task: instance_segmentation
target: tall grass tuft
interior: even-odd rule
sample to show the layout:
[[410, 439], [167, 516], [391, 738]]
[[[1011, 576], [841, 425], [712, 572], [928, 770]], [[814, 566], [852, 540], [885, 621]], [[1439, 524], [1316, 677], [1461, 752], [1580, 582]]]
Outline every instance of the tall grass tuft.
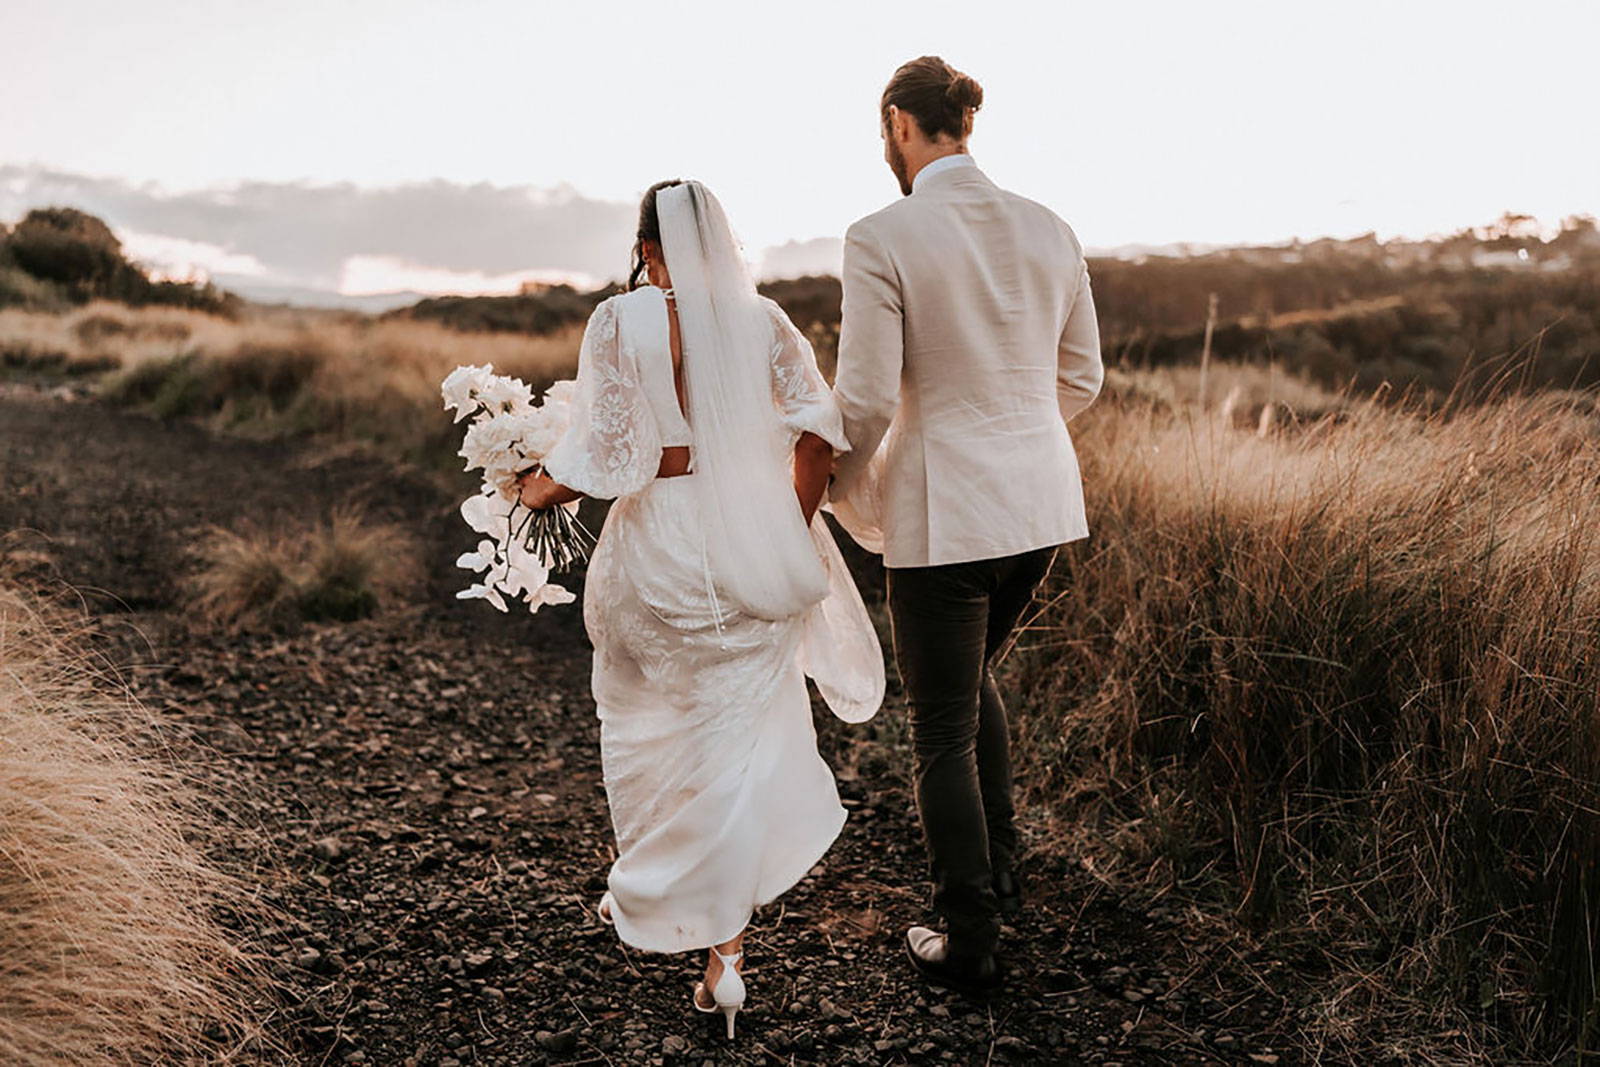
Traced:
[[1093, 539], [1064, 555], [1046, 604], [1008, 663], [1014, 686], [1029, 697], [1020, 724], [1032, 798], [1053, 813], [1063, 843], [1113, 876], [1220, 893], [1246, 919], [1295, 936], [1329, 974], [1326, 1012], [1307, 1024], [1314, 1040], [1352, 1056], [1383, 1040], [1389, 1055], [1446, 1030], [1520, 1056], [1571, 1042], [1593, 1046], [1600, 1007], [1600, 421], [1592, 395], [1546, 393], [1428, 415], [1372, 403], [1332, 403], [1326, 418], [1282, 427], [1268, 419], [1242, 430], [1215, 411], [1112, 398], [1074, 426], [1089, 490]]
[[138, 704], [92, 671], [61, 629], [9, 588], [0, 587], [0, 1062], [37, 1067], [243, 1062], [238, 1051], [260, 1035], [250, 1003], [260, 994], [254, 965], [218, 920], [246, 904], [243, 889], [205, 859], [200, 840], [213, 828], [208, 810], [177, 770], [152, 747], [160, 726]]
[[418, 554], [414, 541], [401, 527], [371, 521], [357, 508], [341, 508], [319, 527], [303, 530], [248, 528], [240, 530], [213, 528], [195, 549], [199, 567], [189, 580], [190, 600], [199, 617], [223, 628], [280, 628], [301, 621], [349, 621], [371, 615], [415, 579]]

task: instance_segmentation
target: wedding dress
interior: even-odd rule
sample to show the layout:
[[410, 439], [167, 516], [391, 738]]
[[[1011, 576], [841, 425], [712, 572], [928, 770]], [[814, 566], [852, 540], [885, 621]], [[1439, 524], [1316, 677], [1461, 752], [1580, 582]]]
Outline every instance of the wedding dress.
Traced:
[[[687, 417], [678, 402], [670, 348], [667, 292], [648, 286], [611, 298], [594, 310], [583, 339], [572, 425], [545, 461], [550, 477], [590, 496], [615, 499], [589, 567], [582, 611], [594, 649], [592, 683], [601, 729], [602, 762], [617, 851], [604, 901], [621, 939], [640, 949], [669, 953], [727, 942], [748, 924], [753, 910], [792, 887], [825, 854], [846, 821], [831, 770], [819, 754], [805, 679], [811, 676], [833, 713], [849, 723], [870, 719], [884, 699], [884, 663], [872, 622], [821, 515], [805, 526], [788, 467], [796, 439], [808, 431], [845, 450], [841, 416], [808, 343], [777, 305], [757, 295], [718, 203], [698, 182], [661, 191], [663, 250], [679, 318]], [[691, 446], [690, 474], [656, 479], [662, 447]]]

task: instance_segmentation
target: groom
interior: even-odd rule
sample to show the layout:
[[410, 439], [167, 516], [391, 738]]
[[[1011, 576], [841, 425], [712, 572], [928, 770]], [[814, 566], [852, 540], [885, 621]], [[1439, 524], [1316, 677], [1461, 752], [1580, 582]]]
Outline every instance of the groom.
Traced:
[[[982, 996], [1003, 983], [996, 956], [1001, 915], [1021, 908], [1006, 713], [989, 667], [1024, 613], [1060, 544], [1087, 536], [1078, 466], [1066, 423], [1096, 397], [1103, 379], [1097, 325], [1082, 247], [1068, 225], [1043, 206], [999, 188], [974, 164], [966, 145], [983, 92], [973, 79], [931, 55], [899, 67], [880, 102], [885, 157], [905, 198], [853, 224], [845, 239], [842, 322], [836, 389], [852, 450], [839, 459], [831, 496], [849, 509], [853, 493], [877, 501], [897, 664], [910, 701], [917, 797], [931, 862], [934, 906], [948, 933], [912, 926], [906, 937], [911, 961], [933, 983]], [[880, 467], [870, 461], [887, 435]]]

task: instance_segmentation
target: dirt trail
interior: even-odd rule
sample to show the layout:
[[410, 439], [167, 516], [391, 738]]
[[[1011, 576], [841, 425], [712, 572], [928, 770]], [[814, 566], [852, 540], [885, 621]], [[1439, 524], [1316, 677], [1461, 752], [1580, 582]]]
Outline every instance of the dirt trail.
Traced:
[[[906, 783], [902, 712], [893, 704], [866, 730], [818, 718], [823, 745], [852, 815], [838, 845], [801, 885], [757, 916], [749, 946], [752, 1001], [733, 1046], [687, 1004], [694, 962], [627, 951], [590, 914], [611, 855], [588, 678], [588, 651], [575, 607], [500, 618], [480, 604], [456, 603], [450, 561], [470, 538], [444, 492], [366, 456], [320, 459], [301, 447], [240, 441], [103, 407], [14, 389], [0, 393], [0, 532], [14, 572], [43, 589], [72, 585], [101, 623], [104, 647], [142, 697], [199, 742], [203, 770], [240, 826], [227, 857], [258, 880], [281, 915], [245, 932], [276, 959], [287, 993], [272, 1026], [297, 1063], [502, 1064], [1292, 1063], [1293, 1019], [1269, 974], [1283, 974], [1180, 910], [1116, 897], [1075, 865], [1034, 855], [1026, 870], [1030, 908], [1006, 933], [1015, 987], [986, 1007], [926, 989], [911, 974], [900, 949], [903, 928], [927, 918], [922, 849]], [[364, 623], [309, 627], [287, 635], [218, 636], [186, 624], [177, 594], [192, 540], [210, 524], [313, 520], [352, 500], [415, 531], [431, 562], [410, 605]]]

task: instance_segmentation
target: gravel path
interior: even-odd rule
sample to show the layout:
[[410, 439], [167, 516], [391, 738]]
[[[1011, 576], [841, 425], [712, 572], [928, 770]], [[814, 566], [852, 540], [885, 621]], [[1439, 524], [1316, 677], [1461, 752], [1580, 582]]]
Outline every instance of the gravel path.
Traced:
[[[0, 562], [44, 590], [70, 585], [99, 619], [104, 647], [142, 697], [188, 734], [235, 832], [226, 857], [260, 883], [275, 916], [250, 922], [245, 934], [272, 957], [285, 989], [270, 1025], [296, 1064], [549, 1064], [1296, 1063], [1290, 970], [1253, 952], [1237, 930], [1184, 909], [1111, 891], [1075, 863], [1034, 850], [1025, 870], [1031, 907], [1006, 933], [1015, 987], [986, 1007], [924, 988], [911, 973], [899, 947], [905, 926], [927, 919], [922, 847], [906, 782], [903, 714], [895, 702], [868, 728], [848, 728], [819, 716], [819, 732], [852, 816], [836, 848], [799, 886], [757, 917], [748, 946], [752, 1002], [730, 1047], [717, 1019], [688, 1010], [695, 960], [630, 952], [590, 915], [612, 853], [580, 620], [575, 607], [507, 617], [449, 598], [457, 583], [449, 562], [471, 539], [440, 488], [358, 454], [331, 457], [283, 444], [252, 443], [14, 387], [0, 392], [0, 533]], [[315, 520], [350, 500], [414, 530], [430, 559], [412, 602], [373, 620], [272, 635], [225, 636], [188, 624], [177, 592], [195, 536], [209, 524]], [[1038, 838], [1036, 819], [1024, 812], [1024, 840]]]

